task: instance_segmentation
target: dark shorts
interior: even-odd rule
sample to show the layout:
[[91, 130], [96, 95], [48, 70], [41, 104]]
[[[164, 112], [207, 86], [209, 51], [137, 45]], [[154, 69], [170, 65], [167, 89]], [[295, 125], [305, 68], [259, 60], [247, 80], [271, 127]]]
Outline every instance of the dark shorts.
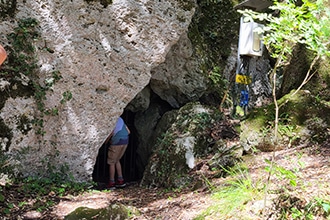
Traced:
[[124, 154], [126, 150], [127, 146], [127, 144], [123, 144], [125, 145], [110, 145], [108, 150], [108, 154], [107, 163], [109, 164], [113, 164], [119, 162], [119, 161]]

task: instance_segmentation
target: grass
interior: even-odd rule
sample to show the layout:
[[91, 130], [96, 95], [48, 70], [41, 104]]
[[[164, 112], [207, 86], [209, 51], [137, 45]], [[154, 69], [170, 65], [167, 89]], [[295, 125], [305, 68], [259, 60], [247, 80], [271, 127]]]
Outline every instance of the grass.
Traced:
[[[243, 162], [232, 168], [225, 170], [228, 175], [223, 181], [222, 185], [209, 187], [212, 192], [213, 205], [209, 207], [196, 217], [195, 220], [224, 219], [239, 219], [241, 220], [264, 219], [270, 216], [274, 219], [307, 220], [319, 219], [326, 220], [330, 220], [330, 201], [326, 190], [329, 186], [328, 182], [324, 183], [322, 179], [314, 183], [300, 175], [305, 165], [301, 154], [294, 154], [294, 160], [290, 157], [283, 158], [283, 161], [279, 164], [275, 164], [272, 174], [272, 180], [273, 188], [267, 196], [267, 207], [264, 207], [265, 197], [265, 174], [270, 173], [268, 165], [265, 167], [263, 172], [259, 173], [257, 178], [252, 178], [249, 170]], [[290, 162], [291, 169], [280, 166]], [[311, 195], [311, 188], [317, 186], [317, 191]], [[210, 184], [214, 184], [210, 180]]]
[[195, 218], [195, 220], [210, 219], [255, 219], [255, 216], [248, 217], [248, 215], [242, 216], [242, 212], [245, 212], [244, 208], [247, 203], [254, 201], [262, 200], [263, 192], [259, 182], [254, 182], [250, 176], [247, 168], [240, 164], [240, 165], [224, 170], [231, 176], [226, 179], [225, 184], [215, 189], [212, 195], [212, 199], [214, 200], [214, 204], [207, 209], [200, 215]]

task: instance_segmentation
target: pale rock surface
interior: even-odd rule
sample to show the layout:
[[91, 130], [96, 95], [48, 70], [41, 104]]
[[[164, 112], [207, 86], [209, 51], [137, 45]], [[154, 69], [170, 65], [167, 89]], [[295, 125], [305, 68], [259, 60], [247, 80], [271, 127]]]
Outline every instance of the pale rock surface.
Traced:
[[[45, 160], [61, 165], [68, 164], [74, 176], [81, 181], [90, 179], [97, 154], [98, 149], [111, 131], [117, 118], [130, 101], [148, 84], [151, 77], [151, 69], [162, 63], [171, 47], [179, 40], [180, 36], [184, 36], [194, 12], [195, 0], [185, 1], [174, 0], [162, 1], [132, 0], [113, 0], [112, 4], [105, 8], [97, 2], [88, 3], [82, 0], [65, 1], [55, 0], [18, 0], [16, 16], [14, 20], [31, 17], [35, 18], [39, 21], [41, 37], [35, 44], [38, 49], [36, 53], [40, 70], [39, 76], [41, 84], [52, 78], [51, 71], [60, 71], [62, 79], [54, 85], [47, 94], [45, 102], [47, 108], [59, 108], [59, 116], [45, 116], [43, 128], [46, 132], [41, 138], [35, 135], [35, 130], [30, 130], [26, 135], [16, 128], [15, 118], [19, 118], [25, 113], [28, 118], [37, 116], [33, 98], [17, 98], [7, 100], [0, 116], [14, 134], [8, 152], [13, 155], [25, 149], [26, 155], [20, 155], [21, 171], [27, 174], [41, 172], [39, 168], [45, 165]], [[1, 33], [5, 35], [13, 31], [16, 24], [12, 19], [1, 22], [0, 28]], [[72, 99], [62, 105], [60, 101], [64, 92], [72, 93]], [[43, 49], [45, 44], [55, 52], [50, 53]], [[3, 44], [11, 46], [2, 38]]]
[[149, 86], [146, 86], [143, 90], [138, 93], [125, 109], [126, 110], [133, 112], [144, 111], [148, 109], [150, 104], [151, 91]]
[[174, 108], [178, 108], [190, 101], [197, 101], [206, 92], [208, 87], [207, 83], [208, 79], [202, 74], [199, 65], [198, 60], [193, 57], [193, 48], [189, 38], [188, 38], [187, 34], [183, 34], [177, 44], [172, 47], [166, 58], [166, 61], [152, 70], [152, 77], [150, 81], [150, 85], [153, 91]]

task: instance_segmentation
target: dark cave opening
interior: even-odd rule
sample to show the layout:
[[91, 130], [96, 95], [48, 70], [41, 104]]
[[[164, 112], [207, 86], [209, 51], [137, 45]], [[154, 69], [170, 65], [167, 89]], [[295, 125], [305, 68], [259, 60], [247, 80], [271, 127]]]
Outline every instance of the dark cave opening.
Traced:
[[[122, 166], [123, 174], [126, 181], [129, 182], [137, 181], [142, 178], [142, 174], [138, 170], [136, 164], [138, 141], [137, 134], [136, 130], [134, 126], [134, 121], [135, 113], [129, 111], [125, 111], [121, 116], [130, 130], [131, 132], [128, 146], [123, 156], [120, 161]], [[107, 163], [107, 155], [108, 145], [103, 143], [99, 150], [97, 158], [94, 167], [92, 177], [93, 181], [97, 183], [107, 183], [109, 180], [109, 167]]]
[[[128, 110], [130, 107], [126, 108], [121, 116], [130, 130], [131, 132], [128, 146], [126, 151], [121, 160], [123, 175], [127, 183], [128, 182], [137, 182], [141, 180], [143, 176], [144, 170], [148, 163], [148, 159], [151, 155], [151, 149], [144, 149], [146, 148], [145, 144], [152, 145], [152, 138], [156, 138], [149, 134], [154, 134], [157, 125], [162, 116], [167, 112], [173, 110], [169, 103], [161, 99], [161, 98], [151, 90], [150, 95], [150, 103], [147, 109], [135, 111]], [[107, 163], [107, 151], [108, 147], [104, 143], [99, 149], [98, 155], [94, 167], [92, 177], [93, 181], [101, 185], [104, 183], [108, 183], [109, 179], [109, 167]], [[138, 137], [139, 134], [145, 137]]]

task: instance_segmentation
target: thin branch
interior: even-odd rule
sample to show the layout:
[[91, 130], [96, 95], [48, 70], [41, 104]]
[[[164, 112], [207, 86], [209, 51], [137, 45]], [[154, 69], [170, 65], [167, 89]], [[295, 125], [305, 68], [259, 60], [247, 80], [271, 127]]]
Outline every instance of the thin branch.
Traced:
[[301, 89], [312, 77], [315, 74], [316, 70], [310, 77], [310, 71], [311, 73], [312, 69], [316, 63], [317, 61], [320, 57], [319, 53], [313, 60], [311, 64], [310, 65], [308, 72], [307, 72], [305, 77], [302, 83], [301, 84], [293, 94], [292, 92], [292, 95], [290, 97], [294, 96], [297, 92], [301, 90]]
[[311, 64], [310, 65], [308, 72], [307, 72], [305, 77], [303, 81], [300, 85], [295, 91], [295, 92], [292, 93], [289, 98], [285, 100], [286, 101], [282, 103], [279, 107], [280, 108], [286, 104], [290, 99], [291, 98], [298, 93], [305, 84], [308, 83], [309, 80], [315, 75], [316, 71], [314, 71], [311, 75], [310, 73], [318, 60], [320, 57], [319, 53], [313, 60]]
[[274, 125], [275, 123], [274, 134], [274, 148], [273, 153], [270, 164], [270, 169], [268, 175], [267, 180], [264, 191], [264, 208], [263, 213], [266, 208], [267, 202], [267, 197], [268, 193], [267, 193], [270, 182], [271, 177], [274, 165], [276, 154], [277, 143], [278, 129], [278, 120], [279, 110], [278, 103], [276, 97], [276, 73], [277, 69], [282, 61], [282, 58], [284, 54], [284, 50], [282, 50], [282, 51], [278, 57], [276, 63], [272, 72], [273, 82], [273, 91], [272, 89], [273, 98], [275, 106], [275, 118]]

